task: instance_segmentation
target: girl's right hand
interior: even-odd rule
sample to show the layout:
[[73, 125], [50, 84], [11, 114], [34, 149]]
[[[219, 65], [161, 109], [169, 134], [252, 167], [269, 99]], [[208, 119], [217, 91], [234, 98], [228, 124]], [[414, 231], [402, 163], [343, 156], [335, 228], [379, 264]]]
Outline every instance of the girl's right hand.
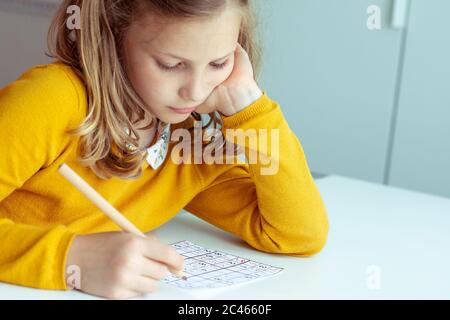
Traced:
[[[123, 232], [107, 232], [94, 234], [77, 236], [73, 241], [66, 260], [66, 270], [71, 266], [76, 265], [82, 279], [78, 281], [80, 288], [75, 288], [87, 293], [113, 299], [124, 299], [155, 291], [158, 283], [162, 279], [172, 271], [183, 270], [184, 258], [172, 246], [162, 243], [153, 235], [149, 235], [145, 238]], [[68, 280], [73, 280], [74, 274], [66, 279], [69, 289], [74, 287]]]

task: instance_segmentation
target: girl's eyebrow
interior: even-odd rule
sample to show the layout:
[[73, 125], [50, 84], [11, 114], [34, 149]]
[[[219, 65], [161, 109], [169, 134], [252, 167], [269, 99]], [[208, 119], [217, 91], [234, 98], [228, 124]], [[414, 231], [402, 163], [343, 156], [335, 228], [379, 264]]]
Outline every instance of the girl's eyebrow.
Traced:
[[[160, 53], [165, 55], [170, 56], [177, 59], [184, 60], [189, 62], [193, 62], [191, 60], [181, 57], [174, 55], [174, 54], [157, 51]], [[233, 53], [234, 53], [235, 50], [232, 51], [226, 55], [220, 58], [214, 60], [211, 62], [215, 62], [223, 59], [227, 57]]]

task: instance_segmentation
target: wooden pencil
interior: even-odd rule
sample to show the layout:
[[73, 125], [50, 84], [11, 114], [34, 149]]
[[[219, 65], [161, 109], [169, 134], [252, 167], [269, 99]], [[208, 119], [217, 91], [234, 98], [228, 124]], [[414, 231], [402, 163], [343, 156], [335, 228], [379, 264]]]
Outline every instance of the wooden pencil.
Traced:
[[[83, 179], [76, 173], [67, 165], [64, 163], [58, 167], [58, 170], [62, 176], [66, 178], [73, 185], [84, 195], [90, 200], [103, 212], [120, 227], [125, 231], [145, 238], [147, 236], [142, 232], [122, 214], [115, 208], [94, 189]], [[187, 278], [182, 270], [174, 270], [169, 268], [172, 273], [177, 277], [186, 280]]]

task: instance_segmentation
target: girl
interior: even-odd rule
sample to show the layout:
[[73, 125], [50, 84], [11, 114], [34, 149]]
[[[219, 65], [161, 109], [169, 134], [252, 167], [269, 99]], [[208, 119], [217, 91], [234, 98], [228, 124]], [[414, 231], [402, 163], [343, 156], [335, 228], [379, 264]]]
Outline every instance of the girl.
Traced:
[[[49, 30], [49, 49], [54, 63], [35, 66], [0, 91], [0, 135], [5, 139], [0, 146], [0, 281], [38, 288], [67, 290], [74, 287], [85, 292], [109, 298], [127, 298], [154, 291], [158, 282], [172, 270], [183, 269], [183, 258], [169, 245], [152, 236], [144, 239], [124, 232], [57, 172], [59, 165], [66, 163], [139, 228], [146, 233], [167, 222], [183, 208], [204, 220], [237, 236], [258, 250], [295, 256], [311, 256], [323, 248], [329, 231], [326, 209], [310, 173], [301, 144], [289, 127], [279, 105], [260, 90], [254, 77], [259, 67], [259, 52], [254, 33], [255, 20], [249, 0], [65, 0], [55, 16]], [[214, 146], [214, 154], [228, 146], [244, 151], [247, 162], [225, 163], [174, 161], [177, 145], [173, 138], [176, 130], [186, 130], [195, 142], [194, 122], [203, 121], [204, 117], [210, 120], [202, 128], [259, 132], [270, 131], [268, 145], [228, 141], [220, 136], [201, 136], [201, 147]], [[264, 173], [263, 161], [250, 161], [253, 151], [277, 162], [276, 170]], [[79, 270], [81, 279], [77, 286], [69, 280], [68, 270]], [[183, 159], [189, 158], [191, 154], [183, 148]], [[280, 147], [279, 152], [274, 152], [274, 146]]]

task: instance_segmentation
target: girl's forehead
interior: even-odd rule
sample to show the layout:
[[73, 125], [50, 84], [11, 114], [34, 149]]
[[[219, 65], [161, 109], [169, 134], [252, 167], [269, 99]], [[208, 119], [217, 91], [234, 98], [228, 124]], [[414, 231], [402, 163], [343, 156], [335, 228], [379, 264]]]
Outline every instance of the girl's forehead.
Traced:
[[199, 51], [202, 52], [210, 58], [218, 59], [227, 53], [234, 50], [239, 34], [241, 19], [240, 15], [227, 14], [213, 19], [215, 20], [198, 20], [180, 21], [169, 23], [153, 23], [150, 21], [146, 24], [136, 25], [131, 35], [136, 37], [135, 40], [141, 43], [144, 48], [152, 49], [178, 56], [190, 61], [190, 56], [195, 57], [199, 57]]
[[236, 27], [240, 28], [242, 18], [240, 13], [237, 10], [227, 9], [221, 12], [220, 14], [209, 17], [189, 18], [178, 18], [174, 17], [170, 18], [166, 18], [158, 17], [151, 13], [143, 14], [139, 20], [133, 22], [136, 26], [135, 30], [142, 33], [161, 34], [162, 36], [175, 35], [181, 34], [185, 36], [192, 34], [212, 35], [225, 34], [232, 32]]

